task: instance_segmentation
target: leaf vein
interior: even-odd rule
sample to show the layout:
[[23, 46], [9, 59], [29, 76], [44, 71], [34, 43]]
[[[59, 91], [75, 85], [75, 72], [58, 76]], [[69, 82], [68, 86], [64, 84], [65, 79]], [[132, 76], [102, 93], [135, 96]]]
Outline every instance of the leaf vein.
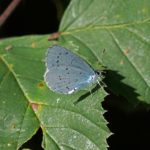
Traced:
[[[83, 114], [80, 113], [75, 111], [64, 108], [60, 107], [58, 107], [54, 106], [56, 107], [48, 105], [52, 108], [50, 109], [54, 108], [52, 109], [57, 109], [64, 110], [65, 111], [74, 113], [84, 118], [93, 124], [95, 127], [100, 128], [99, 125], [95, 123], [91, 120], [89, 119], [91, 118], [89, 118]], [[98, 111], [97, 108], [96, 111]], [[94, 109], [94, 108], [93, 107], [93, 109]]]
[[97, 148], [100, 148], [98, 144], [94, 142], [96, 141], [93, 140], [82, 132], [79, 131], [73, 128], [69, 127], [53, 127], [45, 126], [48, 128], [53, 128], [66, 129], [70, 129], [82, 135], [92, 142]]

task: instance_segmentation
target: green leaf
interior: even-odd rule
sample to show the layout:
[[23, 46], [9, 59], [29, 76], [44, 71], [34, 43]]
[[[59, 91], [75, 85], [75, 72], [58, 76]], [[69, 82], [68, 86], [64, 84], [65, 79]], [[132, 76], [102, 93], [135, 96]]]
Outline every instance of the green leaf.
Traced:
[[[54, 43], [47, 40], [49, 36], [24, 36], [26, 37], [12, 38], [0, 41], [0, 115], [0, 149], [7, 150], [15, 150], [32, 137], [40, 126], [42, 128], [43, 134], [43, 138], [42, 145], [45, 150], [58, 150], [62, 149], [69, 150], [75, 149], [80, 150], [106, 150], [107, 146], [106, 139], [110, 134], [103, 116], [104, 112], [101, 103], [106, 95], [106, 94], [102, 87], [98, 89], [91, 94], [84, 91], [83, 90], [71, 95], [58, 94], [50, 91], [44, 82], [43, 76], [46, 69], [45, 66], [45, 54], [48, 47]], [[65, 45], [65, 43], [61, 43], [59, 44]], [[91, 56], [87, 52], [87, 56]], [[84, 58], [88, 58], [85, 55]]]
[[[124, 0], [126, 1], [120, 0], [72, 0], [68, 8], [65, 13], [60, 27], [61, 37], [60, 41], [62, 40], [68, 43], [81, 47], [82, 53], [84, 48], [85, 53], [91, 54], [91, 57], [87, 57], [97, 69], [96, 64], [101, 63], [107, 67], [106, 83], [108, 86], [114, 93], [123, 95], [128, 100], [134, 104], [136, 104], [137, 100], [141, 101], [145, 103], [150, 103], [149, 99], [150, 95], [150, 68], [149, 70], [150, 62], [149, 60], [150, 56], [150, 0]], [[103, 52], [105, 48], [105, 52]]]
[[[32, 100], [35, 102], [39, 100], [42, 101], [38, 95], [42, 95], [37, 91], [41, 91], [36, 84], [43, 81], [42, 75], [44, 70], [43, 64], [41, 59], [44, 54], [42, 47], [40, 49], [40, 42], [44, 44], [44, 40], [40, 37], [23, 37], [21, 38], [15, 38], [4, 40], [0, 42], [0, 149], [7, 150], [11, 150], [19, 148], [22, 144], [31, 138], [36, 132], [39, 127], [39, 122], [31, 106]], [[36, 48], [33, 47], [36, 45]], [[39, 67], [40, 69], [36, 69]]]

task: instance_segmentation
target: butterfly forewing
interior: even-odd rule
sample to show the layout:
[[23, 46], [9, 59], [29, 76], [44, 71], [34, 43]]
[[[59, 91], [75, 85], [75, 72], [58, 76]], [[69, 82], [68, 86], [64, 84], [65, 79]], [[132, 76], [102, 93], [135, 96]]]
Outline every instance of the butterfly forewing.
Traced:
[[54, 66], [64, 65], [65, 66], [74, 66], [74, 67], [83, 69], [85, 71], [89, 72], [93, 72], [93, 69], [82, 59], [81, 58], [70, 51], [66, 49], [63, 47], [56, 45], [52, 47], [51, 46], [48, 50], [47, 57], [46, 63], [47, 61], [47, 67], [50, 68]]

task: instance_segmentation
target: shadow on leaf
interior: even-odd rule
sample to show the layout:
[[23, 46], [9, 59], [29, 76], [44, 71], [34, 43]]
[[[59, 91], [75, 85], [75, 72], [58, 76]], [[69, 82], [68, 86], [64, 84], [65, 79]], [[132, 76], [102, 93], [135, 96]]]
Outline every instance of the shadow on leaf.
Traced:
[[138, 97], [140, 97], [140, 96], [136, 91], [136, 89], [122, 82], [125, 77], [121, 76], [117, 71], [109, 70], [107, 70], [105, 76], [104, 82], [106, 83], [108, 89], [112, 91], [114, 94], [123, 96], [127, 101], [133, 105], [133, 107], [135, 107], [141, 103], [141, 101], [139, 101]]
[[100, 86], [97, 84], [92, 90], [87, 92], [79, 97], [77, 100], [77, 101], [74, 102], [74, 106], [75, 105], [82, 101], [92, 94], [95, 93], [99, 88], [100, 90]]

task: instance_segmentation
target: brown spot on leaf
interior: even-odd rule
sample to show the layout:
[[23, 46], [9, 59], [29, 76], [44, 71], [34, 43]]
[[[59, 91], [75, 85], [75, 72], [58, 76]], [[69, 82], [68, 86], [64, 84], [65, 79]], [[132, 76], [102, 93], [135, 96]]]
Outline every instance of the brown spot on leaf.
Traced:
[[120, 62], [120, 65], [123, 65], [125, 63], [122, 59]]
[[15, 129], [16, 128], [16, 124], [12, 124], [11, 127], [11, 129]]
[[38, 111], [37, 110], [39, 106], [39, 104], [35, 103], [31, 103], [31, 106], [34, 111]]
[[13, 45], [9, 45], [5, 47], [6, 52], [7, 51], [11, 51], [9, 50], [13, 49]]
[[38, 85], [39, 88], [43, 88], [44, 86], [44, 82], [39, 82]]
[[129, 52], [129, 49], [127, 47], [124, 51], [124, 52], [126, 56]]
[[31, 47], [34, 48], [36, 47], [36, 43], [34, 42], [32, 42]]

